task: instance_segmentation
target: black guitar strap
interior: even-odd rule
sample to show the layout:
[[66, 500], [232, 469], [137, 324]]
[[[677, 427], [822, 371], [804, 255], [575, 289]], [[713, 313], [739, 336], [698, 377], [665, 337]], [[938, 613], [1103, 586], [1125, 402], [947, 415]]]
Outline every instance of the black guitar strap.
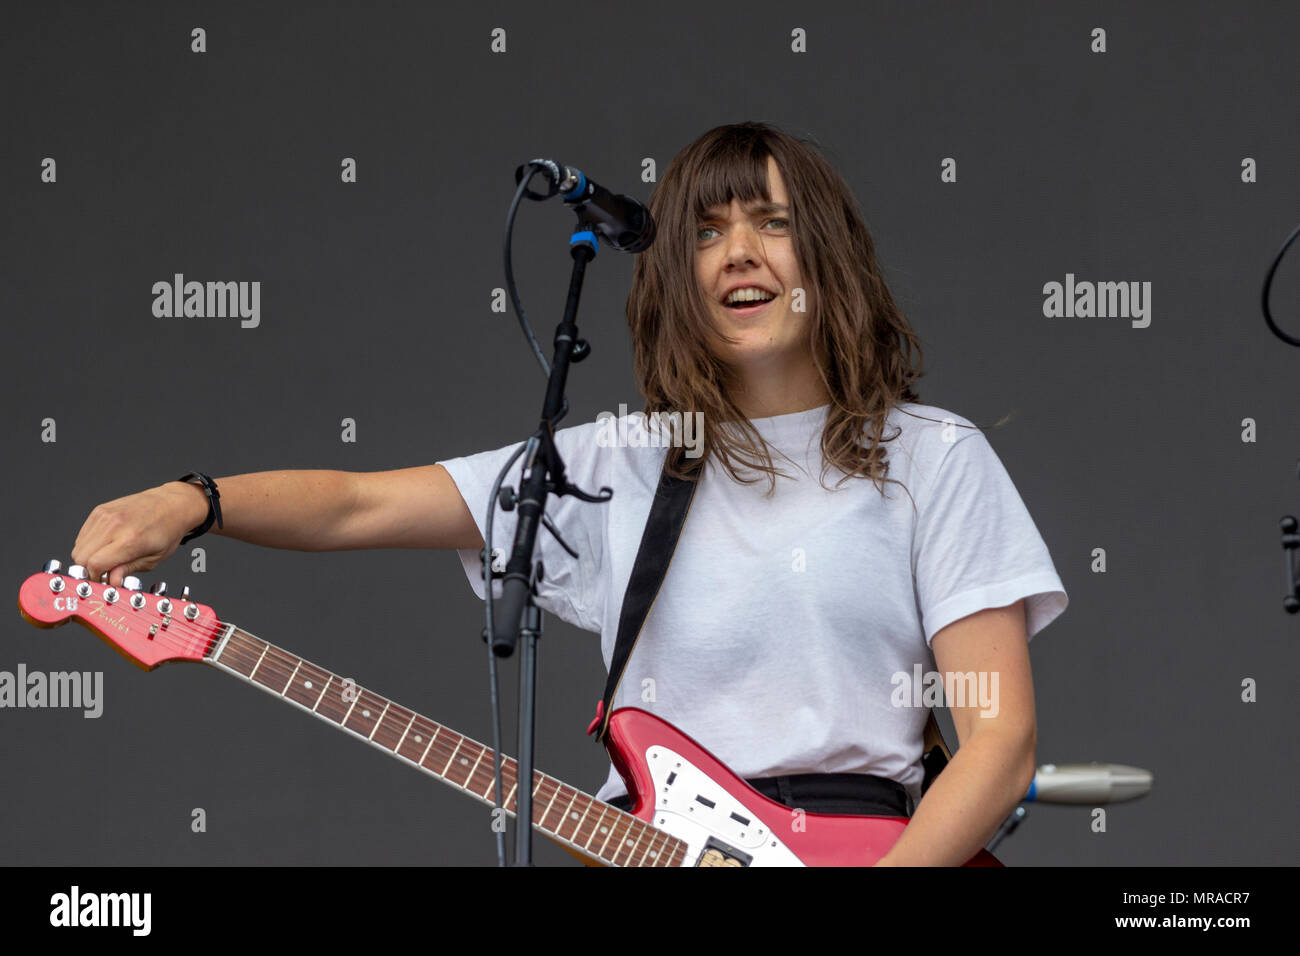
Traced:
[[597, 742], [604, 742], [612, 703], [628, 661], [662, 584], [694, 496], [697, 482], [673, 477], [667, 473], [666, 468], [661, 474], [631, 573], [621, 608], [619, 626], [604, 695], [598, 706], [596, 718], [588, 729]]
[[[613, 701], [630, 657], [663, 582], [693, 500], [698, 482], [672, 477], [667, 473], [666, 468], [661, 474], [631, 573], [621, 609], [619, 625], [603, 698], [598, 705], [596, 717], [588, 728], [588, 734], [594, 734], [597, 742], [604, 742]], [[951, 757], [931, 709], [924, 732], [923, 761], [925, 777], [922, 787], [923, 793]]]

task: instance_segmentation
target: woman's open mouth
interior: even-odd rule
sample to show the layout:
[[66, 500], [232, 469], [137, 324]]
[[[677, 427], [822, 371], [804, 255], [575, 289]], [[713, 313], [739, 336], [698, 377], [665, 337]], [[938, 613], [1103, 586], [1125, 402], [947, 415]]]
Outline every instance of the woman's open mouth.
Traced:
[[740, 317], [746, 317], [758, 314], [771, 304], [776, 301], [776, 297], [764, 301], [740, 303], [736, 305], [731, 305], [723, 304], [723, 308], [729, 312]]

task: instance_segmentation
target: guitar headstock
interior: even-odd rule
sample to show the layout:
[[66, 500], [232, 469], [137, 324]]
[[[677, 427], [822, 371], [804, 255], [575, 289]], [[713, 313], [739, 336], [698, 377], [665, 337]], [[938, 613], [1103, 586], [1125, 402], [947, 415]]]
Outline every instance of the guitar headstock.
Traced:
[[20, 589], [18, 605], [22, 616], [36, 627], [53, 628], [73, 619], [99, 636], [125, 657], [147, 671], [165, 662], [179, 660], [203, 660], [224, 627], [211, 607], [190, 601], [188, 586], [175, 600], [166, 594], [166, 583], [158, 582], [146, 594], [138, 577], [127, 575], [120, 589], [88, 580], [84, 568], [75, 564], [63, 571], [59, 560], [47, 561], [42, 572], [25, 579]]

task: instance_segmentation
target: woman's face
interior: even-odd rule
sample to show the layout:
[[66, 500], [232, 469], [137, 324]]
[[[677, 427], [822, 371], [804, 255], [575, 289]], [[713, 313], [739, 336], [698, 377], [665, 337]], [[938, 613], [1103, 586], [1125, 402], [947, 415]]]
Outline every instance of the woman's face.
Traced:
[[[718, 357], [744, 374], [777, 373], [792, 363], [812, 360], [807, 342], [812, 299], [802, 286], [791, 229], [786, 188], [774, 158], [768, 157], [768, 180], [771, 205], [759, 200], [743, 209], [734, 197], [728, 208], [712, 208], [697, 228], [695, 257], [696, 275], [710, 307], [715, 328], [737, 340], [734, 344], [714, 343]], [[723, 304], [732, 290], [739, 287], [757, 287], [775, 295], [769, 302], [753, 302], [737, 308]]]

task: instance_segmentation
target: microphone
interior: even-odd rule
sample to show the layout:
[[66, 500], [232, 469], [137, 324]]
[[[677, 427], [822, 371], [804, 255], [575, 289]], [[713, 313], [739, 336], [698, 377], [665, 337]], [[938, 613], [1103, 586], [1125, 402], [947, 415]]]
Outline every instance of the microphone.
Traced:
[[1096, 805], [1131, 800], [1148, 794], [1153, 784], [1153, 774], [1149, 771], [1122, 765], [1092, 762], [1085, 764], [1044, 764], [1037, 769], [1029, 790], [1022, 802]]
[[607, 243], [619, 251], [633, 253], [642, 252], [652, 244], [656, 230], [654, 221], [646, 206], [632, 197], [614, 194], [587, 177], [581, 170], [540, 157], [518, 167], [515, 176], [517, 185], [526, 173], [543, 172], [549, 180], [549, 191], [544, 195], [527, 192], [531, 199], [544, 199], [559, 193], [566, 204], [583, 207], [586, 216]]

